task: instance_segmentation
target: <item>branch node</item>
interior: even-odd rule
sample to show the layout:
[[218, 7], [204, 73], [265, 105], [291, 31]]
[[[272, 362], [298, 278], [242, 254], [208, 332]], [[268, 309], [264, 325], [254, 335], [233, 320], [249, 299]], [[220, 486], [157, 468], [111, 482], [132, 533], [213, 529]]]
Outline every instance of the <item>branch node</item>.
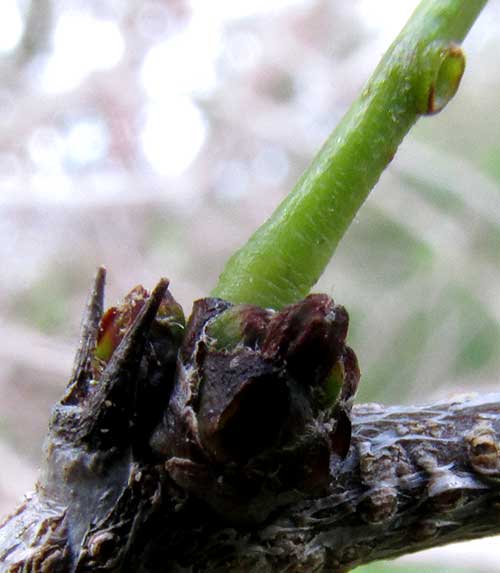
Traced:
[[421, 55], [423, 72], [419, 75], [417, 89], [417, 108], [419, 113], [423, 115], [433, 115], [443, 110], [456, 93], [465, 69], [465, 55], [458, 44], [452, 43], [443, 46], [440, 42], [433, 42]]
[[495, 433], [489, 424], [484, 422], [479, 422], [467, 437], [469, 461], [474, 470], [483, 477], [491, 479], [500, 479], [500, 456], [498, 440], [496, 438]]

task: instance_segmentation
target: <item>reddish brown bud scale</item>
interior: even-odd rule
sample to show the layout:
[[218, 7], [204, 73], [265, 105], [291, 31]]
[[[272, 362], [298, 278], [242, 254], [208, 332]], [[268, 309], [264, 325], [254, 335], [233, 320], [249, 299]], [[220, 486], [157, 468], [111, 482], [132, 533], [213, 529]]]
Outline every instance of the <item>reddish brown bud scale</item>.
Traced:
[[[289, 491], [292, 498], [297, 499], [327, 486], [330, 480], [330, 455], [345, 456], [351, 439], [350, 402], [360, 376], [354, 354], [345, 344], [348, 324], [347, 312], [326, 295], [314, 294], [277, 312], [250, 305], [234, 305], [218, 299], [202, 299], [195, 303], [180, 352], [180, 361], [172, 394], [162, 425], [157, 428], [151, 441], [152, 448], [159, 457], [167, 460], [166, 467], [174, 481], [185, 490], [202, 499], [223, 516], [234, 521], [261, 521], [281, 503], [276, 497], [279, 491]], [[338, 371], [339, 399], [334, 405], [325, 390], [334, 364]]]
[[129, 292], [118, 306], [109, 308], [104, 314], [100, 323], [94, 357], [94, 367], [97, 377], [120, 343], [128, 329], [133, 323], [150, 295], [146, 289], [142, 286], [138, 285]]
[[340, 356], [347, 332], [348, 318], [345, 308], [337, 306], [331, 298], [323, 294], [313, 294], [298, 302], [285, 308], [274, 316], [270, 323], [262, 348], [265, 356], [279, 356], [286, 362], [289, 373], [297, 380], [311, 386], [318, 384], [326, 377]]

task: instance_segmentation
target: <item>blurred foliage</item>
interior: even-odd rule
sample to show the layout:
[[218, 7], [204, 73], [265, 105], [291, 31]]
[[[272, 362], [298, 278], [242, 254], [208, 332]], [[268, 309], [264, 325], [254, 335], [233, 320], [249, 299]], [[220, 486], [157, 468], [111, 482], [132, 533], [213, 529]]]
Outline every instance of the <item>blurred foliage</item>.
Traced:
[[9, 302], [8, 308], [11, 315], [21, 322], [26, 323], [47, 334], [68, 335], [71, 331], [68, 327], [68, 320], [72, 310], [69, 304], [71, 295], [85, 277], [81, 277], [77, 268], [71, 267], [62, 268], [57, 265], [53, 264], [37, 277], [37, 281], [32, 284], [29, 289], [18, 291]]

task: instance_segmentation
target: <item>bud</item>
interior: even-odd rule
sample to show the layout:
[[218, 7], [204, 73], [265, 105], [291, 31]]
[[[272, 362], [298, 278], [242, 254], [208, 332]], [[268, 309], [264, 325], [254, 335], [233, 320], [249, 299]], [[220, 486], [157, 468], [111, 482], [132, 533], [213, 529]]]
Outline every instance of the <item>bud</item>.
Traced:
[[96, 346], [94, 353], [94, 374], [100, 375], [129, 328], [132, 324], [149, 297], [148, 291], [142, 286], [138, 285], [131, 290], [124, 298], [122, 302], [117, 306], [109, 308], [104, 314], [101, 320], [99, 328]]
[[[316, 294], [277, 312], [247, 304], [235, 305], [220, 299], [210, 298], [196, 301], [180, 348], [175, 380], [168, 407], [150, 440], [152, 451], [165, 465], [171, 479], [179, 486], [205, 502], [226, 518], [243, 523], [261, 521], [282, 504], [325, 490], [330, 482], [330, 455], [346, 457], [351, 441], [350, 404], [360, 376], [355, 355], [345, 344], [348, 324], [347, 312], [326, 295]], [[286, 491], [288, 496], [277, 495]]]
[[274, 316], [269, 325], [263, 345], [263, 354], [268, 357], [277, 357], [285, 362], [290, 375], [299, 382], [308, 386], [315, 386], [325, 380], [329, 373], [340, 356], [344, 347], [348, 324], [348, 315], [344, 308], [335, 304], [331, 298], [323, 294], [313, 294], [298, 302], [285, 308]]
[[[93, 369], [95, 378], [99, 378], [117, 348], [136, 319], [146, 302], [150, 298], [150, 294], [141, 284], [131, 290], [118, 305], [108, 309], [101, 318], [93, 359]], [[162, 341], [168, 340], [168, 347], [177, 350], [182, 340], [185, 324], [184, 314], [181, 307], [175, 300], [170, 292], [166, 290], [152, 325], [150, 333], [150, 341], [154, 348], [160, 351], [162, 346]]]
[[253, 305], [242, 304], [232, 306], [214, 318], [207, 326], [205, 331], [209, 339], [209, 344], [214, 350], [223, 351], [231, 351], [239, 347], [247, 346], [254, 349], [261, 344], [265, 332], [273, 311], [264, 309]]

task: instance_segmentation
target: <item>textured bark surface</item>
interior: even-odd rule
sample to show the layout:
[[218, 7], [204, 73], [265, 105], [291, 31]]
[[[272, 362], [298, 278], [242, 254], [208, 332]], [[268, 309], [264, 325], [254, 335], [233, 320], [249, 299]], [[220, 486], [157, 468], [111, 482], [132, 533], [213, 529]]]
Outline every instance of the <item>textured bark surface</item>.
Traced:
[[[346, 571], [360, 564], [455, 541], [500, 533], [500, 395], [467, 397], [426, 407], [387, 408], [377, 405], [350, 406], [359, 376], [354, 354], [345, 344], [348, 314], [325, 295], [314, 295], [275, 314], [252, 307], [234, 307], [215, 298], [197, 302], [181, 346], [175, 332], [180, 316], [164, 281], [136, 307], [119, 307], [112, 330], [103, 331], [102, 312], [104, 273], [99, 272], [84, 320], [81, 345], [67, 391], [54, 410], [45, 449], [46, 459], [36, 490], [0, 527], [0, 572], [73, 572], [96, 571], [135, 572], [204, 571]], [[235, 326], [236, 338], [214, 339], [209, 333], [218, 332], [216, 319], [228, 311], [223, 331]], [[341, 390], [334, 404], [325, 398], [341, 372]], [[117, 346], [107, 355], [102, 348], [110, 331]], [[94, 361], [97, 348], [106, 363]], [[135, 317], [125, 329], [129, 314]]]
[[[378, 559], [391, 558], [443, 544], [500, 533], [500, 469], [498, 448], [500, 432], [500, 395], [492, 395], [463, 398], [430, 406], [385, 408], [379, 405], [362, 405], [354, 408], [352, 445], [348, 457], [332, 467], [333, 480], [328, 495], [305, 501], [288, 508], [246, 539], [240, 532], [232, 541], [221, 541], [218, 533], [204, 546], [204, 554], [210, 555], [209, 546], [218, 557], [211, 565], [229, 570], [276, 571], [343, 571]], [[195, 561], [200, 566], [206, 562], [200, 553], [200, 559]]]

